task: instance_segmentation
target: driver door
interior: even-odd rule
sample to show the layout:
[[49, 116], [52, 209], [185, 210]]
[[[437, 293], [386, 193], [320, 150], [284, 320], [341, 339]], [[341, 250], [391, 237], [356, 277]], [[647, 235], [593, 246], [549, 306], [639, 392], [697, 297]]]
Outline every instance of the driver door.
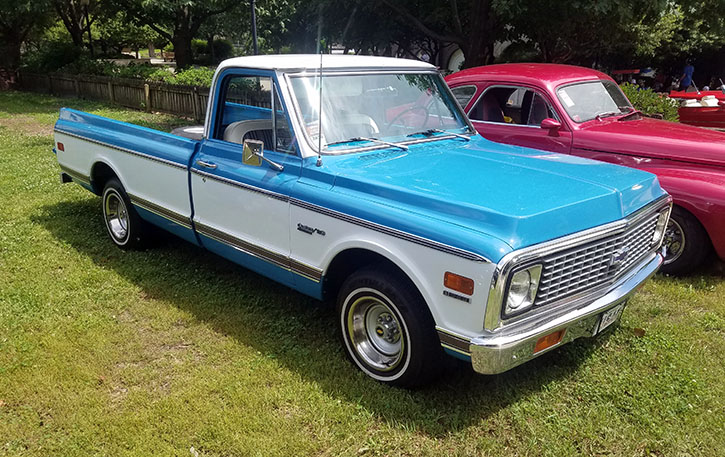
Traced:
[[[211, 117], [209, 137], [204, 140], [191, 165], [191, 189], [194, 206], [193, 222], [203, 245], [210, 250], [287, 285], [293, 284], [289, 268], [290, 242], [289, 197], [290, 186], [299, 178], [300, 160], [296, 153], [286, 114], [278, 96], [273, 74], [249, 70], [244, 71], [234, 70], [220, 75], [215, 110]], [[263, 142], [263, 156], [283, 166], [283, 170], [279, 171], [263, 161], [253, 164], [243, 162], [243, 142], [250, 139]]]

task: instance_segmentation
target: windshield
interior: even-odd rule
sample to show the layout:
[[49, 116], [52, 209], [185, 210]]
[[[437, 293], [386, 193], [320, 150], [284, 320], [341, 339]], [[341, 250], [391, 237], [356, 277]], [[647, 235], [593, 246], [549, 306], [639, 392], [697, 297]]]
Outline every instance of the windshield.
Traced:
[[573, 121], [579, 123], [598, 118], [623, 114], [635, 111], [617, 84], [611, 81], [601, 80], [566, 86], [557, 90], [557, 96], [567, 113]]
[[315, 75], [290, 77], [292, 91], [300, 111], [299, 116], [310, 144], [316, 149], [321, 140], [322, 152], [337, 153], [356, 148], [389, 145], [442, 136], [448, 131], [459, 134], [469, 131], [468, 124], [438, 74], [417, 74], [404, 74], [323, 75], [322, 81], [322, 139], [318, 138], [319, 130], [319, 77]]

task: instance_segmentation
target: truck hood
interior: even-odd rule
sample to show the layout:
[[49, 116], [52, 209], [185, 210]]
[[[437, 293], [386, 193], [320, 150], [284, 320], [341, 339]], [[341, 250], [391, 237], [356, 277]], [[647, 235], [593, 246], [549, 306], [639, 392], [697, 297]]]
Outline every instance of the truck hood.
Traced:
[[[363, 199], [475, 231], [499, 238], [513, 250], [559, 237], [622, 218], [664, 194], [654, 174], [566, 155], [495, 143], [476, 135], [469, 143], [458, 139], [411, 145], [408, 151], [390, 149], [325, 158], [325, 165], [335, 176], [333, 190], [359, 201]], [[407, 227], [410, 231], [435, 240], [438, 236], [439, 223], [429, 225], [428, 230], [437, 233], [424, 233], [425, 227]], [[481, 253], [491, 259], [501, 258], [502, 253]], [[456, 240], [441, 240], [456, 247]]]
[[709, 165], [725, 166], [725, 133], [677, 123], [647, 118], [638, 119], [608, 119], [589, 122], [574, 134], [574, 147], [602, 151], [652, 158], [676, 160]]

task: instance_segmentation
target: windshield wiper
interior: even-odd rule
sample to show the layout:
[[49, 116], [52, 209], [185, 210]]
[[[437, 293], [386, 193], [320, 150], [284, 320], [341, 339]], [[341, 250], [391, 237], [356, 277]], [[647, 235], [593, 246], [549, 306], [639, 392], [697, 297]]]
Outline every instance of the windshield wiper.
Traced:
[[380, 140], [376, 138], [358, 137], [354, 137], [349, 139], [326, 144], [325, 147], [333, 145], [343, 144], [347, 143], [364, 141], [369, 142], [377, 143], [399, 148], [406, 151], [408, 150], [408, 146], [402, 144], [396, 143]]
[[450, 135], [470, 141], [470, 137], [466, 135], [452, 132], [446, 130], [436, 129], [432, 128], [427, 130], [412, 133], [407, 135], [407, 137], [418, 135], [430, 136], [434, 133], [441, 133]]
[[602, 118], [608, 117], [620, 114], [622, 112], [620, 111], [610, 111], [608, 112], [604, 112], [596, 114], [595, 117], [596, 120], [601, 121]]
[[641, 111], [636, 109], [632, 107], [628, 107], [626, 108], [630, 110], [625, 115], [618, 119], [620, 121], [630, 117], [634, 115], [639, 114], [641, 115], [642, 113]]

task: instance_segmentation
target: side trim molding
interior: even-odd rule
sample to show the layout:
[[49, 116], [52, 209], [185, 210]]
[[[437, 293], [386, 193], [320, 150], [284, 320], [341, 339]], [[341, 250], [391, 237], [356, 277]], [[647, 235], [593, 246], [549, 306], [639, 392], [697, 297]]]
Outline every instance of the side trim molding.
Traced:
[[297, 199], [291, 197], [290, 202], [293, 205], [350, 223], [407, 241], [459, 257], [474, 261], [492, 263], [489, 259], [475, 253], [468, 251], [412, 234], [395, 229], [326, 208]]
[[179, 163], [134, 150], [114, 145], [98, 140], [89, 138], [73, 133], [61, 129], [55, 128], [54, 132], [70, 136], [74, 138], [89, 142], [123, 152], [143, 158], [168, 165], [185, 170], [187, 168], [185, 164]]
[[285, 195], [274, 192], [254, 186], [206, 172], [195, 168], [190, 168], [191, 172], [200, 176], [210, 179], [232, 186], [246, 190], [262, 194], [276, 199], [285, 202], [289, 201], [289, 197]]
[[157, 215], [183, 226], [188, 229], [192, 229], [191, 221], [189, 217], [183, 215], [163, 207], [137, 196], [130, 194], [128, 194], [133, 204], [143, 208]]
[[72, 178], [73, 180], [86, 185], [90, 187], [90, 177], [84, 174], [74, 170], [60, 164], [60, 169], [66, 174]]
[[471, 356], [470, 347], [470, 339], [455, 334], [439, 327], [436, 327], [441, 344], [445, 348], [467, 356]]
[[230, 246], [240, 251], [266, 261], [316, 282], [320, 282], [322, 278], [322, 271], [312, 266], [297, 261], [286, 256], [253, 244], [201, 223], [195, 222], [196, 230], [201, 234], [222, 243]]
[[237, 181], [215, 175], [215, 174], [192, 168], [191, 172], [200, 176], [246, 190], [262, 194], [293, 205], [369, 229], [433, 249], [473, 261], [492, 263], [489, 259], [475, 253], [468, 251], [395, 229], [326, 208], [301, 200]]

